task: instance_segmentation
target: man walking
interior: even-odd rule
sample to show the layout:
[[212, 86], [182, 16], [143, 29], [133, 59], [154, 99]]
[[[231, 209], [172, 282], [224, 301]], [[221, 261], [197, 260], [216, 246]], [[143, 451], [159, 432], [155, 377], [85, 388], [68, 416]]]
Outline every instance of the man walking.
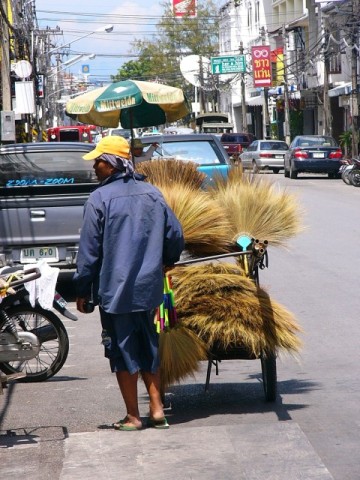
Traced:
[[113, 424], [115, 428], [125, 431], [140, 430], [142, 426], [138, 405], [137, 384], [140, 371], [150, 398], [148, 425], [157, 428], [168, 428], [161, 401], [158, 344], [158, 337], [154, 324], [154, 309], [163, 301], [163, 268], [172, 265], [179, 260], [184, 244], [181, 226], [171, 209], [167, 205], [160, 191], [152, 185], [143, 181], [144, 177], [135, 173], [128, 142], [123, 137], [109, 136], [100, 140], [95, 149], [84, 156], [84, 160], [94, 160], [94, 169], [101, 185], [91, 194], [84, 208], [84, 217], [80, 240], [75, 278], [77, 298], [77, 309], [84, 314], [87, 310], [87, 303], [92, 297], [99, 306], [105, 355], [109, 359], [111, 371], [115, 373], [127, 411], [126, 417]]

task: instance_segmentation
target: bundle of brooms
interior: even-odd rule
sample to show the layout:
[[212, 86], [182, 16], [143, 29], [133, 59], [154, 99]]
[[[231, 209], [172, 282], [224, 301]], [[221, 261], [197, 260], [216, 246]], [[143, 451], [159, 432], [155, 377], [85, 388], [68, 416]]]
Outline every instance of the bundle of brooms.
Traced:
[[182, 225], [185, 241], [185, 248], [192, 256], [199, 257], [227, 252], [231, 250], [231, 239], [229, 234], [231, 226], [221, 206], [211, 196], [208, 192], [200, 189], [206, 175], [198, 171], [195, 163], [176, 160], [157, 160], [140, 163], [137, 167], [137, 171], [147, 176], [147, 180], [161, 190], [167, 203], [172, 209]]
[[301, 342], [297, 335], [301, 330], [294, 317], [286, 308], [271, 299], [265, 290], [259, 287], [250, 279], [244, 276], [241, 268], [237, 265], [226, 263], [179, 267], [174, 270], [173, 279], [174, 291], [178, 306], [177, 310], [179, 319], [182, 325], [197, 333], [209, 350], [215, 343], [224, 349], [231, 345], [242, 345], [253, 355], [257, 357], [263, 352], [275, 352], [282, 350], [295, 353], [300, 349]]
[[[208, 264], [197, 266], [178, 267], [173, 271], [174, 289], [179, 321], [176, 327], [160, 334], [160, 352], [163, 388], [197, 371], [199, 361], [206, 359], [206, 350], [210, 350], [215, 343], [226, 349], [230, 345], [241, 344], [257, 357], [262, 352], [275, 352], [279, 350], [297, 352], [302, 344], [297, 336], [301, 330], [292, 314], [284, 307], [271, 299], [265, 290], [255, 285], [254, 281], [246, 277], [240, 266], [220, 263], [216, 265]], [[231, 169], [227, 178], [217, 178], [214, 186], [205, 191], [200, 189], [203, 184], [203, 179], [192, 163], [170, 160], [159, 160], [140, 164], [136, 169], [147, 175], [149, 181], [158, 187], [183, 226], [186, 249], [192, 256], [201, 257], [232, 251], [238, 236], [245, 233], [251, 237], [268, 241], [269, 245], [280, 246], [301, 231], [301, 212], [294, 197], [265, 181], [244, 174], [239, 166]]]

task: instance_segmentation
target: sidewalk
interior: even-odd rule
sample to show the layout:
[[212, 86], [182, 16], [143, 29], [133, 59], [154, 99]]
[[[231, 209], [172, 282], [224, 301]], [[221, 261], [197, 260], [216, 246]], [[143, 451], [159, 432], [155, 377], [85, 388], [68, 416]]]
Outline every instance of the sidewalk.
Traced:
[[100, 430], [95, 432], [71, 434], [65, 441], [65, 457], [60, 480], [97, 480], [101, 478], [108, 480], [122, 479], [131, 480], [283, 480], [334, 480], [299, 427], [295, 422], [287, 421], [278, 423], [250, 424], [237, 426], [189, 427], [172, 426], [169, 430], [144, 429], [138, 432], [123, 432], [111, 430]]

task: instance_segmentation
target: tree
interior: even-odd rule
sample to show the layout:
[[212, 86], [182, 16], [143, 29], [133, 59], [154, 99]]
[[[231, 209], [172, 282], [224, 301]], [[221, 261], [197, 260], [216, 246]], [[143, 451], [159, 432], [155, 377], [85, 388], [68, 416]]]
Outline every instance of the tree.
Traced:
[[[163, 81], [170, 85], [182, 88], [190, 101], [194, 97], [194, 88], [182, 77], [179, 66], [181, 58], [187, 55], [200, 55], [208, 58], [217, 54], [218, 50], [219, 19], [216, 4], [211, 0], [197, 0], [197, 18], [186, 16], [179, 18], [174, 17], [172, 10], [172, 2], [166, 1], [161, 4], [164, 8], [164, 13], [156, 27], [157, 31], [150, 40], [136, 39], [132, 44], [133, 50], [138, 56], [138, 60], [125, 63], [112, 78], [116, 80], [128, 78], [136, 78], [140, 80]], [[214, 78], [210, 75], [210, 84], [205, 86], [206, 90], [214, 91]]]
[[150, 66], [148, 61], [143, 61], [139, 60], [137, 61], [131, 60], [123, 65], [119, 70], [117, 74], [111, 77], [112, 81], [119, 81], [129, 79], [139, 79], [145, 77], [149, 74], [150, 70]]

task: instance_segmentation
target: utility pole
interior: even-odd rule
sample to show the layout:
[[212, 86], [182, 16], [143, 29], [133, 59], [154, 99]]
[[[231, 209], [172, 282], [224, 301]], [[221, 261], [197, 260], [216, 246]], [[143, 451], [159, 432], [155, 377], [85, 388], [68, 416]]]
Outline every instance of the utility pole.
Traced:
[[[242, 118], [242, 131], [245, 133], [249, 132], [248, 131], [247, 118], [246, 106], [245, 95], [245, 73], [241, 73], [241, 77], [240, 81], [241, 85], [241, 98]], [[240, 55], [244, 54], [243, 42], [241, 40], [239, 48]]]
[[285, 142], [290, 145], [290, 126], [289, 103], [288, 81], [287, 76], [287, 40], [285, 23], [282, 28], [283, 44], [283, 57], [284, 79], [284, 110], [285, 114], [284, 129]]
[[[264, 94], [263, 115], [263, 138], [265, 139], [269, 137], [270, 135], [270, 126], [269, 111], [268, 96], [269, 98], [268, 91], [268, 87], [264, 87]], [[262, 40], [262, 45], [265, 45], [265, 28], [261, 27], [260, 33]]]
[[352, 18], [353, 22], [352, 41], [351, 43], [352, 47], [351, 76], [352, 80], [352, 88], [350, 100], [351, 100], [352, 132], [352, 156], [357, 157], [359, 153], [358, 148], [358, 118], [359, 114], [358, 97], [358, 77], [357, 73], [358, 57], [358, 43], [359, 39], [358, 30], [358, 20], [360, 12], [359, 4], [359, 0], [352, 0]]
[[207, 112], [206, 104], [205, 103], [204, 84], [204, 72], [203, 63], [201, 55], [200, 54], [199, 61], [199, 67], [200, 93], [199, 98], [200, 96], [200, 113], [202, 114]]
[[8, 9], [7, 4], [9, 3], [5, 0], [0, 0], [1, 7], [0, 12], [0, 22], [2, 36], [1, 47], [1, 80], [2, 102], [2, 111], [12, 111], [11, 96], [10, 69], [10, 47], [9, 28], [7, 20], [8, 18]]
[[[332, 134], [331, 109], [330, 111], [329, 85], [329, 54], [326, 50], [324, 53], [324, 74], [323, 97], [323, 111], [324, 119], [323, 134], [331, 136]], [[327, 46], [329, 37], [327, 29], [325, 33], [326, 44]]]

